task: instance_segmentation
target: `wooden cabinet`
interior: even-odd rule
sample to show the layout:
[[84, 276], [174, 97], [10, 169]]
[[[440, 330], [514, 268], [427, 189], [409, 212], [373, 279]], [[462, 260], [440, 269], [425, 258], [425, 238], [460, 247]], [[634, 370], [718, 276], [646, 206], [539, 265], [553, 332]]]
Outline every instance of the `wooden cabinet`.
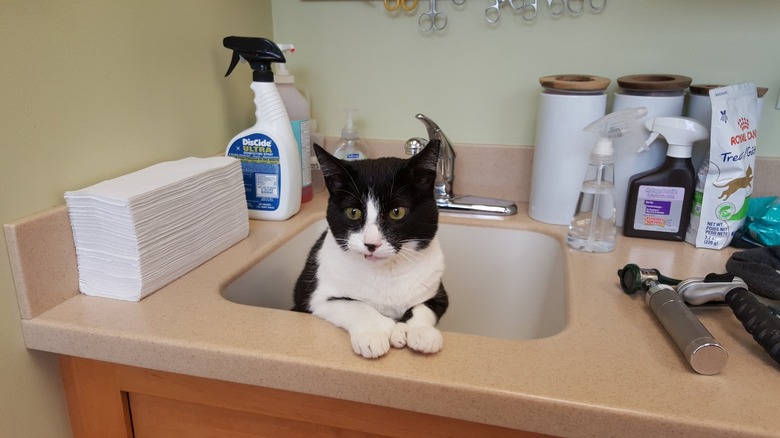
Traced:
[[68, 356], [60, 356], [60, 365], [74, 437], [140, 437], [220, 437], [374, 437], [544, 437], [542, 435], [431, 415], [355, 402], [158, 371]]

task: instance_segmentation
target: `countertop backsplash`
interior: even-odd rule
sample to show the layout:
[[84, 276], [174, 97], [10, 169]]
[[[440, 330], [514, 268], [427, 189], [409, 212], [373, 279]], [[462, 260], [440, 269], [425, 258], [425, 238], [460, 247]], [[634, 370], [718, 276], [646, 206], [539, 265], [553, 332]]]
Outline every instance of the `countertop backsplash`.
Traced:
[[[453, 143], [456, 152], [454, 185], [453, 190], [457, 195], [471, 195], [513, 200], [520, 203], [528, 203], [530, 198], [531, 176], [534, 150], [533, 146], [514, 146]], [[756, 160], [756, 170], [754, 179], [753, 196], [758, 197], [780, 195], [780, 158], [758, 156]], [[404, 141], [394, 140], [367, 140], [369, 158], [387, 156], [404, 157]], [[336, 137], [327, 137], [325, 143], [328, 150], [332, 152], [338, 140]]]

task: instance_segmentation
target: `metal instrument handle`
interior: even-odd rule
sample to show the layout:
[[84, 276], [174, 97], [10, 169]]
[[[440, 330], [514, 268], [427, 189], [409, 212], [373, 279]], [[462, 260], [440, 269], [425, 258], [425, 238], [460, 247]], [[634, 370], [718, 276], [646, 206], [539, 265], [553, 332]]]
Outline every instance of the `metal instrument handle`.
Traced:
[[654, 314], [678, 347], [691, 367], [699, 374], [708, 375], [716, 374], [723, 370], [728, 360], [728, 355], [725, 349], [710, 333], [701, 323], [686, 305], [682, 298], [671, 286], [652, 282], [646, 296], [647, 302]]

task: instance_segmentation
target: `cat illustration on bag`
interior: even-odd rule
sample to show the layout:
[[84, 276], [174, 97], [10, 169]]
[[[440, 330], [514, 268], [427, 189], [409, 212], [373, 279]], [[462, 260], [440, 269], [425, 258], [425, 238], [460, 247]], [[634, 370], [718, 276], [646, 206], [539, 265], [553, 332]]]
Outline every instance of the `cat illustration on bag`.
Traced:
[[752, 186], [753, 174], [752, 167], [748, 165], [744, 176], [733, 179], [724, 184], [720, 185], [713, 183], [713, 186], [719, 188], [726, 188], [717, 199], [725, 201], [732, 195], [736, 193], [740, 189], [746, 189]]
[[448, 307], [448, 297], [441, 280], [444, 269], [444, 257], [436, 234], [438, 229], [438, 212], [433, 189], [440, 146], [438, 140], [432, 140], [420, 153], [408, 159], [384, 158], [355, 161], [339, 160], [317, 145], [314, 149], [322, 169], [329, 197], [326, 215], [328, 226], [312, 248], [294, 289], [294, 311], [308, 312], [348, 331], [353, 352], [367, 358], [379, 358], [392, 348], [408, 347], [420, 353], [436, 353], [443, 347], [443, 338], [436, 325]]

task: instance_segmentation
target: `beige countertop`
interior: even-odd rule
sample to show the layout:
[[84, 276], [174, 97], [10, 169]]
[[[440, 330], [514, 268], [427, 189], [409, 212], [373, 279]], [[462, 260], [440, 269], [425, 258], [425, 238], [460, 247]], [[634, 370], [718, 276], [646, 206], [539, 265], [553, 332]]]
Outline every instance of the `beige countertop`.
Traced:
[[[721, 374], [705, 377], [692, 371], [645, 303], [642, 293], [629, 297], [619, 287], [616, 270], [629, 262], [658, 269], [666, 275], [682, 278], [722, 271], [731, 251], [698, 250], [687, 244], [620, 237], [614, 253], [589, 255], [564, 248], [567, 277], [567, 325], [561, 333], [545, 339], [515, 341], [445, 332], [443, 351], [427, 356], [396, 348], [379, 360], [366, 360], [352, 353], [346, 332], [311, 315], [235, 304], [222, 298], [220, 290], [300, 230], [323, 217], [326, 195], [320, 194], [286, 223], [251, 221], [249, 237], [140, 302], [126, 302], [79, 295], [75, 259], [65, 207], [59, 207], [5, 227], [23, 321], [23, 333], [28, 348], [179, 373], [346, 399], [531, 431], [564, 436], [780, 436], [777, 408], [780, 403], [780, 376], [777, 365], [765, 354], [726, 307], [696, 309], [696, 315], [729, 352], [729, 363]], [[566, 228], [532, 221], [527, 214], [527, 205], [521, 203], [519, 215], [498, 220], [467, 219], [442, 215], [441, 222], [527, 229], [563, 239]]]

